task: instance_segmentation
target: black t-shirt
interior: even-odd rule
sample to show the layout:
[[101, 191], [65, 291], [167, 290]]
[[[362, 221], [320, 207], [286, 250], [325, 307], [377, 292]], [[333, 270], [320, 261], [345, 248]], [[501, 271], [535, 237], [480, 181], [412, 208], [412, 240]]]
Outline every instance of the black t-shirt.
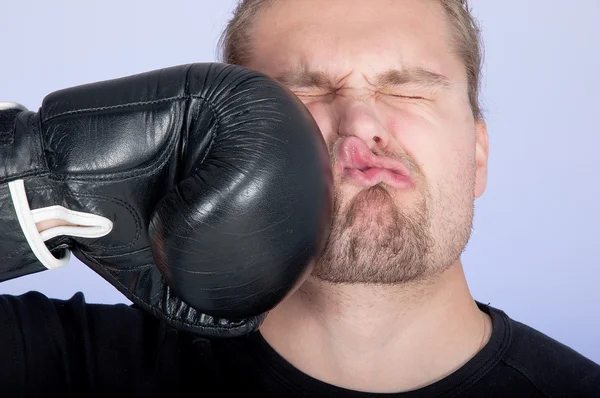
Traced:
[[297, 370], [271, 348], [258, 332], [236, 339], [209, 340], [175, 330], [133, 306], [93, 304], [85, 303], [83, 294], [77, 294], [68, 300], [50, 299], [39, 293], [33, 292], [18, 296], [0, 296], [0, 396], [84, 397], [88, 396], [171, 397], [181, 396], [214, 397], [234, 396], [255, 397], [497, 397], [600, 397], [600, 366], [560, 343], [529, 327], [513, 320], [500, 310], [480, 304], [480, 308], [491, 316], [493, 324], [491, 339], [485, 347], [465, 365], [446, 378], [422, 389], [398, 394], [374, 394], [354, 392], [323, 383]]

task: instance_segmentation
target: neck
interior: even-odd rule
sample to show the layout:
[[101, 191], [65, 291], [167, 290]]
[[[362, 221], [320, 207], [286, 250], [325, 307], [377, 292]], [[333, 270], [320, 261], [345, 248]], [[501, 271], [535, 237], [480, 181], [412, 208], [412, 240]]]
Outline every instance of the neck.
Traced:
[[348, 389], [375, 392], [396, 392], [412, 390], [432, 383], [448, 375], [468, 361], [479, 350], [491, 332], [491, 321], [478, 308], [469, 291], [460, 260], [453, 266], [427, 283], [397, 286], [363, 285], [336, 285], [310, 278], [292, 295], [270, 312], [260, 330], [267, 342], [283, 357], [301, 371], [319, 380]]

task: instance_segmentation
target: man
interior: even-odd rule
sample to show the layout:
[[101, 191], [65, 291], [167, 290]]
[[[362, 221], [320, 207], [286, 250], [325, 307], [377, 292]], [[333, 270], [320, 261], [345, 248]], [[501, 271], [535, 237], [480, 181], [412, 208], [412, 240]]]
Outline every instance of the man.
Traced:
[[[309, 278], [294, 292], [268, 313], [259, 331], [232, 339], [199, 339], [158, 324], [132, 309], [116, 306], [111, 313], [102, 306], [86, 306], [76, 299], [64, 305], [106, 327], [106, 336], [90, 337], [97, 345], [87, 348], [79, 364], [108, 352], [120, 359], [112, 361], [134, 377], [120, 379], [120, 383], [190, 384], [200, 393], [221, 387], [220, 394], [236, 393], [254, 396], [374, 396], [380, 392], [412, 397], [596, 396], [600, 395], [600, 367], [572, 350], [530, 328], [508, 318], [502, 311], [477, 303], [470, 294], [460, 260], [472, 226], [474, 199], [482, 195], [486, 184], [488, 148], [486, 127], [478, 103], [480, 56], [477, 28], [463, 0], [327, 0], [242, 1], [224, 35], [225, 60], [265, 74], [285, 84], [302, 100], [318, 124], [331, 156], [335, 200], [329, 239]], [[92, 365], [87, 383], [96, 386], [111, 382], [102, 376], [109, 371]], [[144, 332], [142, 341], [108, 325], [118, 319], [122, 327]]]
[[472, 228], [473, 200], [483, 194], [486, 185], [488, 150], [487, 130], [478, 101], [481, 57], [478, 28], [465, 0], [282, 1], [243, 1], [229, 25], [223, 41], [225, 60], [262, 72], [285, 83], [304, 102], [317, 121], [330, 150], [334, 172], [336, 201], [331, 237], [312, 277], [290, 298], [271, 311], [260, 331], [266, 342], [288, 363], [280, 370], [299, 391], [304, 386], [315, 393], [344, 393], [326, 384], [350, 390], [388, 393], [417, 390], [415, 396], [438, 394], [478, 396], [536, 396], [600, 392], [598, 367], [550, 339], [508, 318], [501, 312], [476, 303], [470, 295], [460, 259]]

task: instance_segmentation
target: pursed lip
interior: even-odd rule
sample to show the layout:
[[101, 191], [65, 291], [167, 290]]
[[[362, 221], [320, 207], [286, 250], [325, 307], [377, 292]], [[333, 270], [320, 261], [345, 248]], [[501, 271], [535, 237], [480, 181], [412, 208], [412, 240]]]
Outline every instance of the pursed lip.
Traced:
[[357, 169], [345, 168], [343, 174], [344, 178], [354, 185], [362, 187], [370, 187], [380, 183], [384, 183], [394, 188], [401, 189], [412, 187], [412, 181], [407, 176], [396, 173], [391, 170], [383, 168], [370, 168], [363, 171]]
[[335, 168], [337, 173], [354, 185], [365, 187], [369, 187], [380, 183], [384, 183], [392, 187], [400, 189], [413, 187], [413, 183], [408, 169], [401, 161], [388, 157], [374, 155], [361, 138], [355, 137], [346, 137], [339, 144], [337, 148], [337, 161]]

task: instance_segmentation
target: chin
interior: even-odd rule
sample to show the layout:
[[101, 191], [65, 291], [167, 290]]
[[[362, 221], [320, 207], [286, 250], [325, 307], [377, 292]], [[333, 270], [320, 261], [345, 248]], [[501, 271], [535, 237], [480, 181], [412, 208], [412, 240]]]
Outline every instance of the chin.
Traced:
[[341, 189], [337, 196], [336, 216], [350, 218], [352, 221], [364, 218], [370, 219], [374, 218], [379, 223], [384, 223], [386, 220], [391, 221], [393, 215], [399, 211], [413, 207], [404, 195], [398, 195], [393, 188], [390, 188], [384, 184], [379, 184], [366, 188], [356, 187], [352, 186], [348, 189]]

